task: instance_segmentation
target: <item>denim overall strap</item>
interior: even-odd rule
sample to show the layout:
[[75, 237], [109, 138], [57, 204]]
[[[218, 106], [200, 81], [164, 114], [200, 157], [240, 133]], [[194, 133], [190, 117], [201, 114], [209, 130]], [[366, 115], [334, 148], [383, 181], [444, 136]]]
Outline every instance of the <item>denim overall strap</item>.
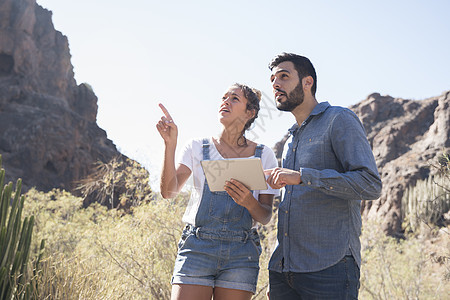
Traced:
[[[230, 236], [228, 235], [236, 236], [236, 232], [241, 232], [241, 237], [243, 231], [249, 231], [252, 226], [252, 219], [250, 214], [247, 209], [239, 205], [230, 197], [226, 191], [222, 191], [214, 192], [210, 191], [207, 181], [205, 178], [202, 198], [197, 213], [195, 221], [195, 227], [202, 227], [202, 232], [221, 232], [220, 236], [223, 237], [223, 235]], [[203, 160], [209, 160], [211, 156], [209, 152], [211, 148], [209, 139], [204, 139], [202, 147], [203, 155]]]
[[203, 160], [210, 160], [209, 147], [210, 145], [208, 139], [203, 139]]
[[262, 149], [263, 151], [264, 145], [262, 144], [258, 144], [255, 150], [255, 155], [253, 156], [260, 158], [261, 158], [262, 154]]

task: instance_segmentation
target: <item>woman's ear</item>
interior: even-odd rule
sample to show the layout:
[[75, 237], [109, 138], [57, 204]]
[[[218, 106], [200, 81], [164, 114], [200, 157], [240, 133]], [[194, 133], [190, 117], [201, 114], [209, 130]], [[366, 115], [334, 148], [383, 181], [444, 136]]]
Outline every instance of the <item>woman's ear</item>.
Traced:
[[255, 109], [249, 109], [251, 110], [247, 110], [247, 115], [249, 119], [249, 120], [253, 118], [256, 114], [256, 113]]

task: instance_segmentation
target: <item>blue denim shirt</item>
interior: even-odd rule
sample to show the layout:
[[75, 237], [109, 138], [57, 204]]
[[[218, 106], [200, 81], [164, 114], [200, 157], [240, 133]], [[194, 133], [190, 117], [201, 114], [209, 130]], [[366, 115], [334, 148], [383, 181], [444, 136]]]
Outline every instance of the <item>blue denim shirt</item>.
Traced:
[[285, 153], [283, 157], [283, 167], [301, 171], [301, 183], [297, 185], [289, 185], [285, 187], [284, 196], [279, 206], [277, 244], [269, 263], [269, 270], [280, 272], [312, 272], [322, 270], [335, 264], [347, 254], [352, 254], [360, 267], [361, 261], [360, 249], [361, 217], [360, 208], [361, 200], [374, 200], [380, 196], [381, 182], [371, 148], [367, 140], [364, 128], [356, 115], [349, 109], [331, 106], [328, 102], [322, 102], [315, 107], [309, 116], [299, 127], [297, 123], [289, 130], [290, 136], [285, 145]]

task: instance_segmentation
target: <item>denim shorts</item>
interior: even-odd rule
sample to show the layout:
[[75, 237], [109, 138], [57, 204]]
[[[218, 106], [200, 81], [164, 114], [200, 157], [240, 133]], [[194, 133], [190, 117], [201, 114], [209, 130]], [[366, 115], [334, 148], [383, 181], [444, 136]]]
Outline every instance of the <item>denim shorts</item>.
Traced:
[[201, 228], [195, 228], [188, 226], [183, 232], [178, 245], [178, 254], [175, 263], [172, 280], [172, 284], [186, 284], [207, 286], [243, 290], [255, 293], [259, 270], [259, 257], [261, 253], [261, 248], [259, 236], [255, 229], [248, 232], [227, 232], [226, 236], [222, 232], [216, 231], [208, 231]]

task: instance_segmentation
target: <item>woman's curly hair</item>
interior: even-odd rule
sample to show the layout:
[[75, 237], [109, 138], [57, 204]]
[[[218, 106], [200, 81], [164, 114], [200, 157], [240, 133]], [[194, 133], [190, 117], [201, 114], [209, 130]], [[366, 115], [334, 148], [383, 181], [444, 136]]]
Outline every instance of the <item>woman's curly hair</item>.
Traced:
[[238, 87], [243, 92], [244, 96], [247, 100], [247, 105], [246, 110], [253, 110], [255, 113], [253, 117], [247, 121], [241, 133], [241, 137], [239, 137], [238, 141], [238, 146], [247, 146], [247, 140], [245, 137], [245, 131], [248, 130], [258, 116], [258, 113], [260, 109], [261, 92], [259, 90], [255, 89], [243, 84], [236, 83], [231, 86]]

